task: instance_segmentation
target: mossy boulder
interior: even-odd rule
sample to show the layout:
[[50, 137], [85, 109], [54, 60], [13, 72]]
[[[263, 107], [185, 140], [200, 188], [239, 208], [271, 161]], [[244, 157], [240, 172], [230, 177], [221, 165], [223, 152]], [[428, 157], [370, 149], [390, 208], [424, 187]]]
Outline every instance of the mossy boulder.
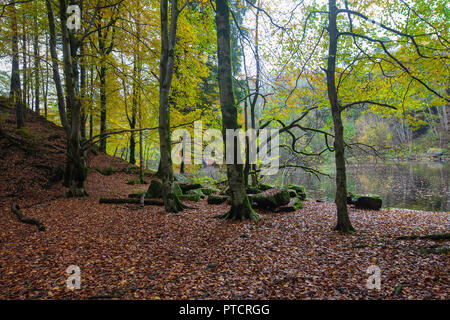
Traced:
[[299, 210], [303, 208], [303, 202], [298, 198], [294, 198], [290, 200], [290, 201], [287, 205], [281, 206], [278, 208], [277, 208], [276, 212], [294, 212]]
[[273, 189], [273, 186], [272, 186], [268, 184], [266, 184], [260, 183], [258, 186], [259, 190], [263, 191], [267, 191], [268, 190]]
[[253, 207], [263, 209], [268, 209], [272, 210], [278, 207], [288, 204], [290, 201], [290, 197], [289, 192], [285, 189], [273, 188], [258, 194], [254, 195], [251, 200], [253, 203]]
[[355, 208], [360, 209], [379, 210], [381, 208], [382, 204], [382, 199], [377, 195], [357, 195], [356, 197], [352, 199], [354, 203], [355, 207]]
[[228, 198], [227, 196], [213, 195], [209, 195], [207, 199], [208, 204], [221, 204], [225, 202]]
[[199, 197], [203, 199], [203, 198], [207, 197], [206, 196], [202, 191], [201, 189], [193, 189], [195, 190], [191, 190], [186, 193], [186, 194], [190, 195], [188, 194], [195, 194], [199, 196]]
[[285, 188], [293, 190], [297, 192], [297, 197], [301, 200], [305, 200], [307, 195], [306, 192], [305, 188], [303, 186], [299, 186], [294, 184], [289, 184], [285, 186], [287, 187]]
[[203, 188], [201, 187], [203, 186], [197, 183], [184, 182], [180, 182], [178, 183], [177, 183], [181, 189], [183, 193], [187, 194], [186, 193], [191, 190]]
[[155, 179], [153, 180], [152, 180], [148, 189], [145, 197], [148, 198], [161, 198], [162, 196], [162, 182], [156, 179]]
[[347, 195], [347, 204], [355, 204], [354, 202], [359, 195], [357, 195], [351, 192], [348, 192]]
[[179, 196], [180, 201], [181, 200], [185, 200], [199, 202], [201, 198], [200, 197], [198, 194], [194, 193], [189, 193], [191, 194], [183, 194]]
[[298, 194], [295, 190], [291, 189], [287, 189], [287, 191], [288, 191], [291, 198], [298, 197]]
[[214, 193], [215, 193], [219, 192], [219, 190], [212, 188], [202, 188], [200, 189], [204, 195], [208, 195], [208, 196]]

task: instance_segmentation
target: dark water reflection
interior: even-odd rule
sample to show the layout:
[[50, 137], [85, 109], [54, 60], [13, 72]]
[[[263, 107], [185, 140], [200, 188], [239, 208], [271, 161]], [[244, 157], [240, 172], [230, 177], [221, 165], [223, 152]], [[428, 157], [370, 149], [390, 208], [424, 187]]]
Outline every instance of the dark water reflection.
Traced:
[[[428, 211], [450, 211], [450, 192], [448, 184], [450, 172], [448, 163], [411, 163], [407, 164], [347, 165], [347, 176], [348, 190], [359, 194], [379, 194], [383, 200], [383, 207], [394, 207]], [[323, 176], [320, 181], [314, 176], [309, 175], [302, 171], [296, 170], [282, 173], [276, 178], [277, 182], [282, 184], [293, 183], [306, 186], [309, 197], [315, 199], [324, 199], [330, 201], [334, 201], [334, 180]], [[326, 167], [321, 169], [334, 176], [334, 167]]]

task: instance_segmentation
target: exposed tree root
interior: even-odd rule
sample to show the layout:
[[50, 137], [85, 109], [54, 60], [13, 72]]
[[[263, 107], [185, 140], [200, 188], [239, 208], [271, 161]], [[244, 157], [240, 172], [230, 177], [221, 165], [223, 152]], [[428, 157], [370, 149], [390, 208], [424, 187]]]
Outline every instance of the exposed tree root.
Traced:
[[339, 231], [340, 232], [350, 234], [355, 232], [355, 230], [352, 225], [348, 223], [349, 224], [343, 223], [338, 223], [334, 228], [333, 230], [335, 231]]
[[14, 203], [13, 202], [11, 209], [13, 213], [17, 216], [20, 221], [24, 223], [36, 225], [39, 231], [44, 231], [46, 230], [44, 225], [39, 220], [31, 218], [28, 218], [25, 216], [23, 214], [20, 210], [20, 206]]
[[247, 206], [245, 203], [241, 206], [232, 206], [230, 210], [224, 214], [219, 215], [215, 216], [215, 218], [234, 221], [244, 221], [246, 220], [259, 221], [260, 219], [259, 215], [253, 210], [247, 202]]

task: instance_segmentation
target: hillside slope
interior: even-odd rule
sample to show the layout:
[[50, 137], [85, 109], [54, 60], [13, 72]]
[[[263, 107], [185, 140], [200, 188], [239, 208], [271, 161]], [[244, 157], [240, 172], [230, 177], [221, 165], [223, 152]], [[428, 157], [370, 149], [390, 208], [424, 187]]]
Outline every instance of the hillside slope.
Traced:
[[[20, 130], [16, 129], [15, 111], [10, 105], [6, 98], [0, 96], [0, 206], [8, 205], [12, 202], [19, 202], [24, 205], [32, 204], [53, 199], [64, 195], [64, 189], [61, 183], [63, 177], [66, 157], [65, 152], [66, 147], [64, 130], [59, 126], [47, 120], [34, 112], [27, 110], [26, 121], [26, 126]], [[137, 167], [129, 165], [126, 161], [100, 153], [96, 155], [89, 153], [88, 167], [102, 169], [110, 166], [119, 172], [126, 168], [132, 171]]]

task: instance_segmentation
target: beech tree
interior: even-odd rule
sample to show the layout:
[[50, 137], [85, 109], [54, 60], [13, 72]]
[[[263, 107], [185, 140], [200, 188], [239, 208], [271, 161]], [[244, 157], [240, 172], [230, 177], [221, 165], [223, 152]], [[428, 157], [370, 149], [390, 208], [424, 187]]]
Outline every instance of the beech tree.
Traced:
[[170, 118], [170, 113], [169, 98], [174, 70], [175, 54], [174, 54], [177, 37], [177, 26], [179, 14], [183, 7], [179, 9], [177, 0], [171, 0], [170, 17], [170, 27], [168, 19], [168, 0], [161, 0], [160, 4], [161, 20], [161, 50], [159, 80], [159, 127], [160, 155], [159, 176], [162, 180], [162, 189], [165, 208], [167, 212], [177, 212], [185, 208], [174, 192], [173, 185], [173, 165], [171, 155]]
[[24, 126], [25, 114], [25, 107], [22, 101], [22, 95], [20, 82], [19, 67], [19, 57], [18, 40], [18, 36], [17, 15], [15, 2], [13, 2], [11, 6], [11, 28], [13, 33], [11, 38], [12, 54], [11, 82], [10, 89], [10, 98], [13, 102], [15, 106], [16, 112], [16, 116], [17, 128], [20, 128]]
[[[230, 12], [227, 0], [216, 0], [216, 19], [217, 41], [218, 73], [220, 100], [222, 119], [222, 133], [224, 141], [226, 141], [226, 130], [229, 129], [235, 130], [239, 128], [237, 120], [237, 111], [232, 84], [232, 72], [230, 48]], [[246, 193], [244, 183], [244, 168], [243, 164], [238, 164], [235, 159], [234, 164], [227, 164], [227, 175], [229, 190], [231, 198], [231, 207], [229, 211], [218, 217], [231, 220], [244, 220], [249, 219], [259, 221], [259, 216], [252, 208]], [[234, 141], [234, 146], [226, 146], [226, 148], [234, 148], [235, 158], [238, 151], [237, 141]]]

